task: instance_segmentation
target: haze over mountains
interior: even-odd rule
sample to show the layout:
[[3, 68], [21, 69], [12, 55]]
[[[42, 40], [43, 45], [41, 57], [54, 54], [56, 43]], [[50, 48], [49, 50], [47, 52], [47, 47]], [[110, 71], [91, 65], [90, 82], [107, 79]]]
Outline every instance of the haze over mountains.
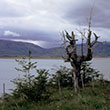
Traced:
[[36, 30], [38, 31], [34, 30], [29, 30], [17, 28], [9, 27], [0, 27], [0, 39], [5, 40], [19, 41], [22, 42], [20, 41], [26, 42], [33, 43], [37, 45], [37, 44], [41, 44], [39, 45], [47, 48], [51, 47], [60, 46], [60, 43], [57, 41], [60, 41], [62, 37], [59, 33], [49, 32], [44, 32], [41, 30]]
[[[40, 46], [29, 43], [19, 42], [4, 40], [0, 40], [0, 57], [9, 57], [22, 56], [26, 56], [28, 55], [28, 51], [31, 50], [32, 52], [32, 56], [35, 57], [61, 57], [65, 55], [66, 55], [65, 52], [64, 48], [62, 47], [53, 48], [47, 49], [40, 47]], [[93, 54], [95, 56], [110, 56], [110, 43], [108, 42], [104, 44], [99, 44], [98, 46], [94, 47]], [[80, 45], [81, 44], [77, 45], [78, 54], [80, 54]], [[84, 46], [84, 51], [86, 54], [86, 46]]]

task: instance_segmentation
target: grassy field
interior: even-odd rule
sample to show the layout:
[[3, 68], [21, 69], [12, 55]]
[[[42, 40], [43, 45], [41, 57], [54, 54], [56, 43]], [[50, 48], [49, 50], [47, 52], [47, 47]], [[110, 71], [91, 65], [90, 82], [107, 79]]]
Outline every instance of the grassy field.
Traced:
[[0, 104], [0, 110], [110, 110], [110, 82], [106, 81], [104, 82], [96, 82], [94, 87], [93, 89], [90, 83], [88, 86], [87, 84], [85, 88], [81, 88], [79, 93], [77, 94], [73, 92], [75, 91], [71, 88], [70, 87], [66, 88], [62, 88], [61, 93], [60, 95], [58, 92], [58, 90], [56, 90], [53, 92], [48, 100], [46, 100], [38, 102], [33, 102], [27, 101], [22, 98], [18, 99], [16, 99], [11, 96], [10, 95], [6, 97], [5, 102]]

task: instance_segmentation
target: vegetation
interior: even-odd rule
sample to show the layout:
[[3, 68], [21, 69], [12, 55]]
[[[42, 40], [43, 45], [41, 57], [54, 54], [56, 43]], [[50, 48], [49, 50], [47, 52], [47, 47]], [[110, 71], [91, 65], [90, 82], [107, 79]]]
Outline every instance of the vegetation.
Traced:
[[[91, 67], [90, 68], [90, 63], [85, 62], [83, 63], [82, 64], [80, 73], [82, 74], [82, 82], [82, 88], [80, 88], [78, 94], [73, 91], [72, 76], [72, 72], [70, 68], [65, 68], [67, 67], [62, 66], [51, 75], [50, 74], [48, 70], [42, 69], [39, 70], [36, 65], [37, 62], [32, 63], [31, 58], [31, 52], [29, 52], [29, 54], [28, 59], [24, 58], [20, 60], [16, 60], [21, 66], [21, 68], [16, 68], [19, 72], [24, 72], [23, 77], [19, 77], [15, 79], [12, 81], [16, 86], [16, 87], [12, 92], [12, 94], [5, 94], [4, 101], [5, 102], [0, 103], [0, 110], [86, 110], [109, 110], [110, 108], [110, 83], [109, 81], [105, 81], [101, 76], [98, 71], [97, 71]], [[31, 74], [31, 70], [35, 69], [35, 74]]]
[[105, 80], [104, 84], [100, 81], [96, 81], [95, 84], [95, 88], [93, 89], [91, 88], [91, 84], [87, 84], [85, 88], [86, 89], [80, 89], [80, 94], [76, 94], [71, 87], [62, 88], [62, 94], [60, 94], [56, 91], [53, 92], [50, 97], [48, 101], [47, 100], [43, 101], [36, 102], [30, 101], [24, 100], [26, 99], [18, 98], [16, 99], [15, 97], [11, 96], [7, 96], [7, 97], [4, 104], [0, 105], [0, 110], [86, 110], [110, 110], [110, 82], [106, 81]]
[[[24, 72], [24, 74], [22, 78], [15, 78], [12, 82], [16, 85], [16, 89], [14, 89], [12, 93], [15, 98], [21, 98], [31, 101], [40, 101], [42, 99], [47, 99], [49, 95], [47, 90], [47, 86], [48, 76], [49, 75], [48, 71], [44, 69], [40, 70], [38, 70], [36, 64], [37, 62], [32, 63], [31, 58], [31, 51], [29, 51], [29, 55], [27, 61], [25, 57], [22, 57], [24, 58], [20, 60], [16, 60], [21, 66], [20, 70], [19, 68], [16, 68], [17, 72], [18, 71]], [[33, 69], [35, 70], [37, 74], [31, 74], [31, 70]]]

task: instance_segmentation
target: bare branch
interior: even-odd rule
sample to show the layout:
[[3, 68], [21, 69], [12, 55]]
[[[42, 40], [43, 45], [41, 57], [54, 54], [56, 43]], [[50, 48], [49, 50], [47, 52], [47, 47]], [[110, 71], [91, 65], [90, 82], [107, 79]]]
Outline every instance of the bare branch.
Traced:
[[62, 32], [62, 34], [64, 41], [63, 39], [64, 44], [64, 48], [66, 48], [66, 40], [64, 32]]
[[91, 47], [91, 36], [92, 32], [89, 30], [87, 38], [87, 44], [89, 50]]
[[81, 49], [82, 57], [84, 55], [83, 50], [83, 42], [84, 38], [82, 37]]
[[72, 40], [72, 38], [67, 31], [65, 31], [67, 39], [70, 41]]
[[72, 34], [72, 40], [76, 39], [75, 38], [75, 35], [73, 31], [72, 30], [71, 36]]
[[101, 44], [104, 44], [105, 42], [106, 41], [102, 42], [97, 41], [97, 45], [96, 45], [91, 49], [94, 50]]
[[76, 29], [81, 35], [82, 38], [83, 36], [86, 40], [87, 38], [85, 35], [85, 29], [83, 33], [81, 30], [77, 29]]
[[95, 39], [96, 40], [92, 41], [91, 46], [92, 47], [96, 44], [99, 37], [100, 36], [98, 36], [94, 33], [93, 32]]
[[91, 9], [89, 18], [88, 25], [88, 31], [92, 30], [91, 29], [91, 26], [92, 22], [91, 24], [93, 15], [94, 3], [93, 6]]

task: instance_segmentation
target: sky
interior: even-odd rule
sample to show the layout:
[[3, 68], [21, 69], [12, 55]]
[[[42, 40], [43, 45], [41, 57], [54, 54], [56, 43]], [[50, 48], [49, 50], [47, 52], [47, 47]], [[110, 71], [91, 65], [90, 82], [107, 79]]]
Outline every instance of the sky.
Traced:
[[[80, 29], [87, 28], [88, 24], [88, 19], [90, 15], [91, 10], [93, 7], [92, 18], [92, 30], [100, 36], [100, 40], [103, 41], [110, 41], [110, 19], [109, 21], [110, 15], [110, 11], [109, 13], [110, 7], [110, 0], [0, 0], [0, 39], [11, 40], [15, 41], [28, 42], [39, 45], [42, 47], [47, 48], [56, 47], [60, 45], [61, 45], [62, 37], [62, 31], [67, 30], [68, 32], [75, 31], [76, 33], [76, 29]], [[76, 37], [80, 38], [80, 35]]]

